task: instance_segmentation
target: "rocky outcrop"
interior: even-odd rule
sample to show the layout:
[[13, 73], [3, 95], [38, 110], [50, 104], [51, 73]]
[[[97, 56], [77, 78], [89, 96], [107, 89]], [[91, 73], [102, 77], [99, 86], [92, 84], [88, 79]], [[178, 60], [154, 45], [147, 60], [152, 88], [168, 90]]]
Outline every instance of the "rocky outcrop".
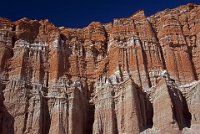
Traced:
[[199, 132], [200, 118], [200, 65], [199, 61], [200, 53], [200, 5], [188, 4], [174, 9], [169, 9], [157, 13], [149, 17], [144, 16], [144, 11], [139, 11], [127, 18], [114, 19], [113, 23], [103, 24], [97, 22], [93, 22], [86, 27], [81, 29], [73, 29], [61, 27], [57, 28], [47, 20], [40, 21], [23, 18], [15, 22], [12, 22], [4, 18], [0, 18], [0, 133], [5, 134], [92, 134], [121, 134], [142, 133], [140, 134], [181, 133], [186, 134]]

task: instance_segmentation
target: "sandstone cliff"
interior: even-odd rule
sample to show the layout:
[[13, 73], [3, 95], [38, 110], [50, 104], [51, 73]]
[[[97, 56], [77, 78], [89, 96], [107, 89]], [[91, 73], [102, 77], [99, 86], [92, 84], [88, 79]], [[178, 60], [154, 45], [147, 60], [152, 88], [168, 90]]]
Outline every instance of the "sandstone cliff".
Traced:
[[149, 17], [145, 16], [143, 11], [139, 11], [127, 18], [114, 19], [113, 23], [103, 24], [94, 22], [82, 29], [73, 29], [61, 27], [57, 28], [47, 20], [36, 21], [25, 18], [12, 22], [4, 18], [0, 18], [0, 134], [7, 134], [98, 134], [155, 134], [166, 133], [173, 134], [177, 133], [190, 134], [198, 134], [200, 131], [200, 26], [200, 5], [189, 4], [172, 9], [168, 9], [157, 13]]

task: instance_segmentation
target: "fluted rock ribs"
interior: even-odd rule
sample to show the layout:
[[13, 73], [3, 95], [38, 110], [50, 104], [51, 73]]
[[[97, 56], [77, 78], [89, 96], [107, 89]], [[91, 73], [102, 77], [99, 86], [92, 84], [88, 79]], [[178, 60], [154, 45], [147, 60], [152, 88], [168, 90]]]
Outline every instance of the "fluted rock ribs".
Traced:
[[149, 17], [145, 16], [143, 11], [139, 11], [128, 18], [114, 19], [113, 23], [103, 24], [95, 22], [82, 29], [73, 29], [61, 27], [57, 28], [47, 20], [29, 20], [24, 18], [14, 22], [1, 18], [0, 23], [0, 133], [5, 134], [91, 134], [116, 134], [159, 133], [198, 133], [200, 126], [200, 64], [199, 60], [200, 56], [200, 5], [190, 4], [173, 9], [169, 9], [155, 14]]

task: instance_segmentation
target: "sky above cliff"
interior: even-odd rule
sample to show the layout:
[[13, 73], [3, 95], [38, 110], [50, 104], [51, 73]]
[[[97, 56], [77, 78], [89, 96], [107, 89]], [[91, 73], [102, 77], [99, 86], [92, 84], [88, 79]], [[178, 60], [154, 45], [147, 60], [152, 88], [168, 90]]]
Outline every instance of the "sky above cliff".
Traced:
[[5, 17], [13, 21], [17, 20], [21, 18], [26, 17], [30, 19], [38, 19], [36, 20], [44, 19], [48, 19], [57, 26], [62, 26], [76, 28], [80, 28], [86, 26], [93, 21], [97, 21], [103, 23], [107, 23], [113, 21], [113, 18], [119, 18], [128, 17], [138, 10], [143, 9], [145, 12], [145, 16], [149, 16], [159, 11], [161, 11], [167, 8], [174, 8], [181, 5], [185, 4], [190, 3], [200, 4], [200, 0], [11, 0], [13, 1], [7, 0], [3, 0], [5, 1], [1, 1], [0, 13], [0, 17]]

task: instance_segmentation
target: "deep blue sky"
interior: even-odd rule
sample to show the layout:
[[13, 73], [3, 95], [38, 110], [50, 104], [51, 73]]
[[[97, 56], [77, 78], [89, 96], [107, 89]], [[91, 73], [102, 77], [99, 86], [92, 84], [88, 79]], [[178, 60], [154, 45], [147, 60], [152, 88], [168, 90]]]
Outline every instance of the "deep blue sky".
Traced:
[[0, 8], [0, 17], [5, 17], [13, 21], [17, 20], [21, 18], [26, 17], [30, 19], [48, 19], [57, 26], [74, 27], [78, 28], [86, 26], [93, 21], [98, 21], [104, 23], [111, 22], [114, 18], [118, 18], [127, 17], [131, 15], [135, 12], [140, 9], [144, 9], [146, 15], [148, 16], [159, 11], [163, 10], [167, 8], [174, 8], [181, 5], [185, 4], [190, 3], [200, 4], [200, 0], [2, 0]]

